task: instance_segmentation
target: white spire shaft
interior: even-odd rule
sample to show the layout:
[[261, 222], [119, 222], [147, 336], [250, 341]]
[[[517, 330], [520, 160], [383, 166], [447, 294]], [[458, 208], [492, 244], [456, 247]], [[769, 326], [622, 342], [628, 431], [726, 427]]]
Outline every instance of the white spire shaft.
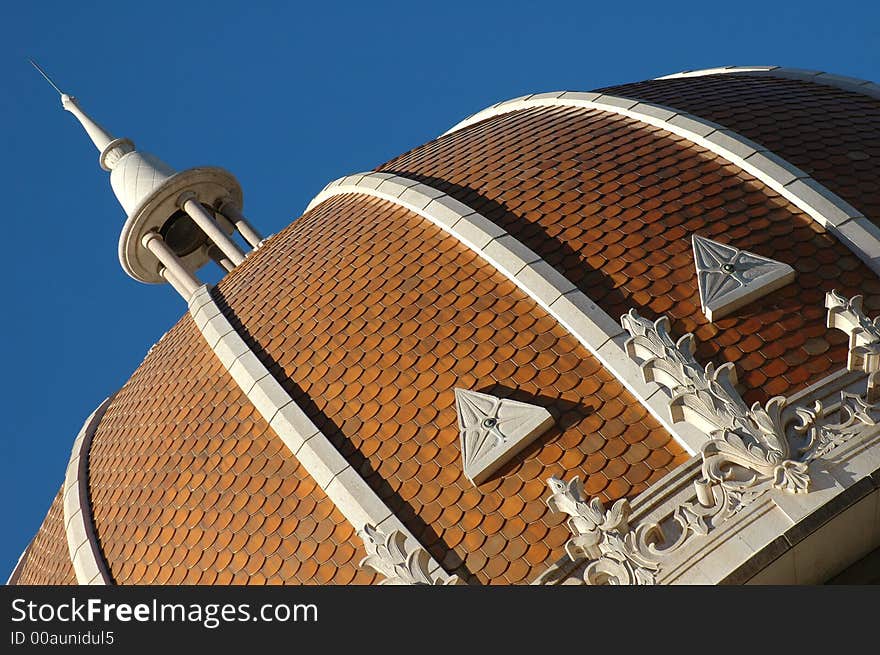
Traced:
[[103, 152], [112, 141], [114, 141], [114, 137], [82, 110], [75, 98], [66, 94], [61, 94], [61, 100], [63, 108], [74, 115], [83, 127], [99, 152]]

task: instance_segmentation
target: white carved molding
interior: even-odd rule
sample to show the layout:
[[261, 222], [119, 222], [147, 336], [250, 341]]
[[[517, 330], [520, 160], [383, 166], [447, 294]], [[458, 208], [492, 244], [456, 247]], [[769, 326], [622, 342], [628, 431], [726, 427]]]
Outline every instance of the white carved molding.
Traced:
[[[189, 303], [190, 314], [208, 344], [228, 372], [270, 427], [352, 526], [372, 525], [391, 534], [399, 534], [407, 543], [407, 550], [424, 550], [412, 534], [296, 403], [252, 350], [237, 331], [214, 299], [208, 287], [203, 285], [193, 295]], [[427, 564], [432, 576], [445, 580], [447, 575], [436, 561], [429, 556]]]
[[95, 530], [89, 492], [88, 475], [89, 454], [93, 437], [113, 397], [111, 397], [104, 400], [86, 420], [73, 444], [71, 456], [67, 468], [63, 488], [63, 514], [68, 549], [78, 584], [101, 585], [114, 584], [104, 557]]
[[552, 493], [546, 503], [552, 510], [569, 514], [568, 526], [574, 536], [566, 543], [566, 551], [572, 560], [584, 558], [590, 562], [582, 573], [587, 584], [595, 585], [608, 584], [651, 585], [655, 583], [654, 572], [659, 568], [656, 562], [642, 556], [638, 551], [633, 541], [634, 534], [627, 523], [632, 509], [626, 499], [617, 500], [607, 512], [600, 500], [594, 498], [589, 501], [584, 497], [583, 485], [577, 476], [567, 484], [556, 478], [549, 478], [548, 483]]
[[473, 391], [455, 388], [455, 395], [464, 473], [473, 484], [479, 485], [527, 445], [546, 432], [554, 423], [552, 416], [545, 408]]
[[460, 583], [457, 576], [438, 576], [430, 571], [431, 558], [423, 548], [408, 548], [406, 536], [399, 531], [395, 530], [385, 534], [374, 526], [368, 524], [357, 533], [363, 541], [367, 556], [360, 561], [359, 566], [372, 569], [385, 578], [379, 584], [386, 585], [454, 585]]
[[[736, 553], [740, 563], [749, 559], [748, 549], [742, 553], [742, 542], [731, 541], [738, 532], [779, 512], [796, 523], [853, 483], [854, 461], [869, 475], [880, 463], [880, 403], [864, 394], [841, 391], [839, 402], [828, 408], [819, 400], [812, 407], [794, 406], [795, 421], [790, 430], [780, 416], [787, 399], [781, 397], [747, 407], [733, 387], [733, 369], [730, 363], [716, 369], [711, 364], [701, 367], [694, 358], [692, 334], [674, 341], [668, 333], [668, 320], [664, 317], [653, 323], [632, 311], [621, 320], [632, 337], [626, 346], [631, 356], [641, 361], [645, 375], [661, 383], [669, 391], [671, 412], [681, 420], [700, 421], [713, 438], [702, 447], [699, 467], [683, 465], [684, 477], [674, 471], [642, 496], [668, 492], [675, 499], [661, 515], [647, 510], [652, 517], [631, 526], [632, 507], [626, 499], [617, 501], [607, 513], [598, 499], [585, 499], [580, 481], [549, 478], [550, 508], [568, 514], [572, 536], [565, 548], [572, 563], [584, 559], [585, 565], [578, 569], [587, 584], [650, 584], [661, 581], [710, 579], [692, 563], [698, 552], [702, 558], [718, 548], [698, 541], [714, 539]], [[858, 298], [848, 300], [837, 294], [828, 294], [829, 326], [842, 328], [861, 347], [876, 340], [872, 336], [878, 325], [863, 315]], [[558, 563], [539, 579], [545, 585], [577, 568]], [[813, 476], [820, 474], [824, 478], [820, 490], [810, 493]], [[689, 495], [673, 489], [690, 479], [694, 488]], [[828, 481], [828, 470], [839, 471], [839, 478]], [[867, 527], [880, 539], [880, 525]], [[809, 501], [786, 500], [805, 496]]]
[[870, 321], [863, 312], [862, 305], [863, 297], [858, 295], [848, 300], [836, 291], [826, 293], [827, 326], [844, 332], [850, 337], [847, 368], [852, 371], [860, 371], [868, 374], [868, 397], [870, 401], [880, 400], [880, 386], [877, 374], [880, 370], [880, 317]]
[[795, 277], [795, 270], [789, 265], [694, 234], [692, 240], [702, 310], [710, 322], [720, 318], [790, 283]]
[[694, 346], [692, 334], [686, 334], [676, 341], [668, 334], [669, 320], [664, 316], [652, 323], [632, 310], [620, 320], [631, 337], [626, 343], [627, 354], [639, 362], [646, 380], [656, 381], [669, 392], [669, 409], [673, 420], [691, 422], [707, 432], [712, 438], [701, 447], [707, 484], [716, 482], [727, 488], [732, 483], [730, 465], [744, 467], [759, 476], [772, 478], [774, 486], [803, 493], [810, 486], [805, 464], [792, 460], [792, 449], [781, 425], [781, 412], [786, 403], [784, 396], [773, 397], [764, 407], [757, 403], [748, 408], [735, 388], [736, 376], [733, 364], [727, 363], [717, 368], [711, 363], [703, 367], [693, 358]]
[[773, 77], [785, 79], [801, 80], [863, 94], [873, 98], [880, 98], [880, 87], [877, 83], [862, 79], [819, 71], [775, 66], [726, 66], [690, 71], [685, 71], [656, 78], [658, 80], [697, 77], [722, 74], [735, 74], [752, 77]]
[[832, 234], [876, 273], [880, 274], [880, 230], [858, 210], [800, 169], [763, 146], [721, 125], [671, 107], [619, 96], [590, 92], [561, 91], [528, 95], [498, 103], [463, 120], [446, 132], [445, 136], [497, 115], [539, 107], [574, 107], [597, 110], [624, 116], [683, 137], [731, 162], [798, 207]]

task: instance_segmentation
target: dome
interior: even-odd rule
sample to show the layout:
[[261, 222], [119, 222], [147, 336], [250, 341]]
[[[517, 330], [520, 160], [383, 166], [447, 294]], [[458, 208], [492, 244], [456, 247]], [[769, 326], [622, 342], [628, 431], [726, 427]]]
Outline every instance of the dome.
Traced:
[[[357, 475], [444, 572], [469, 585], [538, 583], [565, 557], [573, 529], [549, 501], [548, 478], [581, 478], [584, 495], [610, 506], [624, 498], [633, 503], [700, 463], [699, 422], [671, 418], [657, 388], [627, 373], [626, 335], [617, 321], [633, 310], [652, 322], [666, 316], [671, 336], [692, 334], [698, 363], [733, 364], [735, 389], [748, 407], [780, 395], [800, 397], [846, 371], [851, 344], [846, 332], [828, 327], [826, 295], [862, 296], [865, 314], [880, 312], [880, 194], [880, 100], [875, 85], [769, 67], [687, 74], [582, 93], [545, 93], [500, 103], [465, 120], [449, 132], [368, 172], [327, 186], [302, 216], [261, 244], [215, 286], [211, 296], [250, 351]], [[273, 429], [274, 422], [224, 365], [192, 313], [185, 314], [154, 347], [96, 422], [88, 449], [87, 482], [91, 524], [111, 581], [118, 584], [373, 584], [382, 576], [360, 562], [369, 555], [362, 533]], [[505, 460], [487, 479], [475, 485], [464, 473], [456, 388], [546, 408], [554, 424]], [[794, 270], [774, 287], [757, 288], [722, 317], [707, 318], [694, 256], [694, 236]], [[58, 495], [13, 577], [19, 583], [74, 583]], [[514, 269], [499, 252], [503, 244], [525, 263]], [[567, 298], [582, 311], [575, 320], [559, 304]]]

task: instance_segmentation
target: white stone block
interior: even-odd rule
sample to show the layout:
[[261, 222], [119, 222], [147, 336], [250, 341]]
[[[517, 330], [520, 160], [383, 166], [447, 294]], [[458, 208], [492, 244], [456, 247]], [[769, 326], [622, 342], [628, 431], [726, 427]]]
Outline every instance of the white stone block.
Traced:
[[706, 573], [700, 565], [696, 564], [689, 567], [673, 580], [668, 584], [697, 586], [706, 586], [716, 584], [712, 580]]
[[705, 137], [706, 141], [715, 146], [712, 151], [718, 152], [719, 147], [723, 152], [723, 156], [735, 163], [739, 163], [737, 159], [742, 160], [750, 156], [759, 150], [763, 150], [763, 146], [745, 138], [729, 130], [717, 130]]
[[462, 203], [447, 195], [444, 195], [433, 200], [424, 207], [424, 214], [433, 221], [448, 228], [454, 226], [462, 217], [472, 215], [476, 212]]
[[352, 467], [346, 467], [335, 476], [326, 487], [326, 492], [328, 496], [352, 525], [379, 524], [392, 514], [388, 508]]
[[273, 419], [278, 411], [292, 401], [289, 395], [275, 378], [270, 373], [255, 383], [247, 395], [249, 399], [265, 419], [269, 422]]
[[494, 239], [483, 248], [483, 256], [496, 267], [507, 275], [513, 277], [527, 265], [538, 261], [540, 257], [508, 233], [500, 237]]
[[528, 100], [532, 101], [551, 100], [559, 98], [565, 94], [565, 91], [556, 91], [552, 92], [546, 92], [537, 94], [533, 94]]
[[66, 527], [66, 534], [68, 545], [72, 551], [76, 551], [80, 546], [88, 541], [88, 537], [85, 529], [83, 513], [79, 508], [76, 513], [71, 517]]
[[808, 177], [806, 173], [778, 156], [768, 151], [764, 151], [755, 153], [744, 159], [747, 165], [754, 168], [758, 173], [756, 176], [766, 182], [769, 180], [784, 186], [800, 178]]
[[839, 225], [853, 218], [861, 217], [861, 213], [845, 201], [812, 178], [796, 179], [785, 186], [785, 190], [794, 196], [793, 202], [813, 216], [823, 225]]
[[348, 186], [358, 187], [365, 176], [362, 172], [357, 174], [353, 174], [340, 179], [338, 186], [350, 187]]
[[233, 330], [232, 326], [226, 318], [221, 313], [207, 322], [201, 329], [203, 335], [210, 348], [213, 349], [221, 338]]
[[222, 313], [220, 307], [214, 302], [212, 301], [205, 304], [198, 309], [193, 316], [193, 320], [199, 329], [203, 330], [204, 326], [213, 318], [221, 314]]
[[558, 97], [562, 100], [588, 103], [593, 102], [603, 94], [588, 92], [567, 91]]
[[843, 224], [835, 227], [831, 230], [845, 243], [864, 261], [876, 272], [880, 271], [880, 230], [866, 219], [851, 219]]
[[195, 291], [188, 302], [189, 311], [194, 314], [199, 308], [208, 303], [212, 302], [212, 298], [209, 289], [207, 285], [202, 285]]
[[492, 106], [498, 108], [522, 102], [532, 97], [531, 94], [527, 94], [500, 102]]
[[[842, 462], [836, 457], [841, 448], [831, 452], [823, 458], [826, 462], [828, 472], [843, 484], [869, 476], [875, 471], [880, 469], [880, 445], [874, 437], [873, 443], [866, 447], [857, 448], [855, 452], [849, 451]], [[859, 444], [864, 446], [864, 441]], [[861, 440], [865, 437], [857, 437]]]
[[90, 544], [86, 542], [79, 547], [76, 552], [72, 561], [78, 582], [84, 583], [94, 579], [95, 576], [101, 574], [98, 568], [93, 555]]
[[269, 373], [267, 369], [252, 351], [249, 350], [237, 358], [229, 369], [229, 373], [243, 391], [248, 394], [256, 382], [269, 375]]
[[829, 521], [797, 544], [794, 549], [794, 558], [795, 572], [798, 584], [819, 584], [828, 580], [850, 564], [867, 554], [872, 549], [871, 534], [865, 528], [876, 516], [876, 491]]
[[597, 350], [596, 355], [605, 366], [611, 372], [641, 401], [654, 397], [661, 408], [660, 412], [663, 414], [662, 422], [669, 425], [668, 399], [665, 394], [655, 393], [659, 386], [655, 383], [647, 384], [640, 368], [629, 356], [623, 348], [623, 344], [629, 335], [624, 333], [609, 340]]
[[395, 176], [385, 180], [377, 187], [376, 191], [397, 198], [408, 188], [417, 184], [419, 182], [396, 176]]
[[357, 185], [358, 188], [371, 189], [377, 189], [380, 184], [385, 180], [393, 176], [386, 173], [381, 174], [377, 173], [368, 173], [363, 175], [363, 176]]
[[688, 454], [693, 455], [699, 453], [703, 444], [710, 439], [709, 435], [690, 423], [680, 422], [673, 425], [667, 428], [673, 437], [685, 450]]
[[318, 428], [296, 403], [292, 402], [281, 407], [270, 421], [270, 426], [295, 456], [304, 443], [319, 433]]
[[541, 260], [526, 266], [516, 275], [516, 279], [529, 294], [545, 307], [552, 305], [560, 296], [576, 289], [575, 285], [545, 261]]
[[464, 217], [455, 224], [454, 231], [455, 235], [468, 246], [478, 251], [484, 247], [493, 239], [506, 234], [505, 230], [496, 224], [477, 213], [474, 213]]
[[695, 135], [699, 137], [706, 137], [721, 127], [713, 123], [689, 115], [681, 114], [677, 114], [665, 122], [669, 126], [673, 126], [686, 133]]
[[604, 94], [593, 100], [595, 103], [602, 106], [609, 107], [621, 108], [626, 110], [631, 108], [638, 104], [639, 100], [612, 95], [606, 95]]
[[417, 183], [402, 193], [399, 200], [419, 212], [423, 210], [435, 199], [445, 197], [444, 193], [438, 190], [423, 184]]
[[640, 102], [633, 106], [631, 110], [635, 113], [655, 119], [659, 121], [667, 121], [676, 115], [677, 112], [661, 105], [648, 102]]
[[748, 561], [756, 551], [737, 534], [732, 532], [726, 536], [720, 544], [699, 561], [699, 568], [710, 584], [716, 585]]
[[787, 79], [805, 80], [809, 81], [821, 73], [820, 72], [811, 70], [784, 67], [778, 69], [774, 72], [774, 76], [783, 77]]
[[319, 486], [325, 491], [331, 481], [336, 475], [349, 466], [346, 461], [324, 435], [319, 432], [303, 444], [296, 453], [296, 458], [304, 467]]
[[[85, 430], [82, 430], [78, 435], [72, 446], [68, 466], [72, 463], [74, 463], [74, 468], [76, 468], [80, 457], [80, 453], [85, 436]], [[74, 471], [72, 480], [75, 480], [77, 476], [76, 472]]]
[[749, 585], [790, 585], [795, 584], [796, 579], [794, 561], [794, 551], [789, 549], [765, 568], [745, 583]]
[[867, 84], [866, 80], [824, 72], [817, 75], [813, 79], [814, 82], [824, 83], [845, 89], [858, 90]]
[[585, 295], [577, 289], [561, 296], [551, 304], [550, 309], [557, 317], [581, 342], [590, 344], [589, 349], [596, 350], [613, 337], [624, 332], [620, 324], [607, 314]]
[[767, 503], [768, 509], [755, 516], [750, 516], [748, 524], [742, 524], [739, 528], [737, 535], [756, 553], [782, 535], [793, 525], [793, 521], [773, 503]]
[[77, 483], [73, 485], [65, 488], [63, 500], [63, 512], [65, 527], [80, 510], [79, 488]]
[[221, 337], [213, 349], [215, 354], [224, 366], [229, 369], [240, 356], [249, 351], [249, 348], [242, 338], [234, 330]]

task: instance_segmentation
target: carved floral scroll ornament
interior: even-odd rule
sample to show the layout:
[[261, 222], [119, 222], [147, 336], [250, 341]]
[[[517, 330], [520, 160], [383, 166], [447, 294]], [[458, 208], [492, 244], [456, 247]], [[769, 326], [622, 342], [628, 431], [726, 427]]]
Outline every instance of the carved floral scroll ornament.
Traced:
[[374, 526], [367, 524], [358, 534], [362, 538], [367, 556], [360, 561], [359, 565], [373, 570], [386, 578], [379, 584], [398, 585], [451, 585], [458, 584], [459, 580], [457, 576], [434, 576], [429, 573], [430, 556], [423, 548], [408, 550], [406, 544], [406, 536], [401, 532], [396, 530], [386, 535]]
[[[551, 495], [547, 505], [570, 516], [568, 524], [573, 536], [565, 546], [571, 559], [588, 559], [583, 578], [589, 584], [653, 584], [664, 560], [694, 536], [705, 535], [771, 488], [798, 494], [809, 491], [808, 463], [861, 433], [866, 426], [880, 425], [880, 402], [843, 391], [837, 420], [817, 401], [812, 409], [798, 407], [794, 410], [798, 420], [791, 440], [787, 435], [780, 415], [787, 399], [775, 396], [763, 406], [757, 403], [748, 408], [735, 388], [735, 373], [732, 365], [701, 367], [695, 359], [692, 335], [688, 334], [675, 341], [668, 333], [669, 321], [664, 317], [652, 323], [631, 310], [620, 322], [632, 337], [625, 343], [628, 354], [640, 363], [646, 381], [654, 381], [668, 390], [673, 421], [688, 421], [704, 429], [711, 436], [702, 449], [701, 478], [695, 481], [696, 500], [682, 503], [662, 522], [629, 527], [630, 506], [626, 499], [618, 500], [607, 513], [599, 499], [586, 500], [578, 477], [566, 483], [556, 477], [548, 479]], [[872, 354], [880, 349], [880, 323], [870, 321], [863, 315], [859, 296], [849, 301], [832, 291], [826, 298], [829, 327], [837, 327], [851, 333], [851, 348], [861, 349], [849, 362], [857, 362], [856, 370], [869, 371]]]
[[826, 294], [827, 322], [828, 327], [839, 329], [850, 336], [847, 368], [852, 371], [861, 371], [868, 374], [868, 402], [874, 402], [880, 400], [880, 346], [880, 317], [871, 320], [866, 317], [862, 308], [862, 296], [858, 295], [849, 300], [834, 290]]

